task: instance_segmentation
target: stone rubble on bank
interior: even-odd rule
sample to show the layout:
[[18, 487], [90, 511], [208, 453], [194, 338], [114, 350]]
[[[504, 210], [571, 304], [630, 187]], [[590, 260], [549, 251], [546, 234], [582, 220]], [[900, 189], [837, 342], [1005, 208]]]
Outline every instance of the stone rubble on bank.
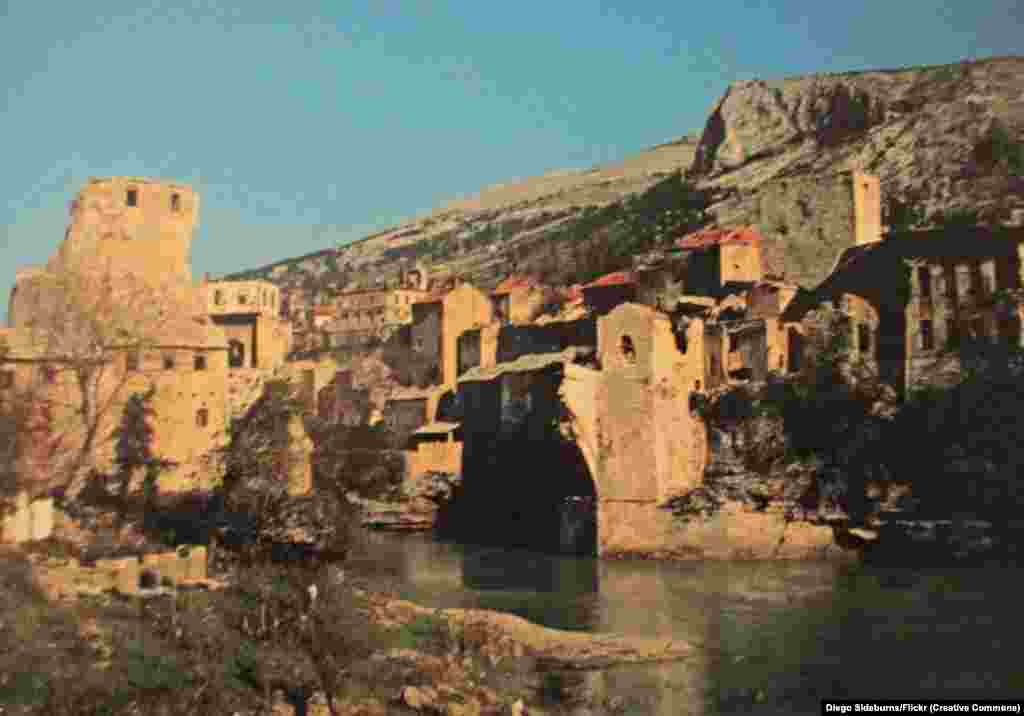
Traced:
[[693, 654], [693, 646], [678, 640], [563, 631], [540, 626], [515, 615], [476, 609], [432, 609], [402, 600], [385, 600], [375, 605], [376, 617], [381, 624], [402, 624], [420, 616], [434, 616], [445, 620], [451, 626], [465, 632], [469, 631], [479, 636], [481, 656], [495, 658], [499, 664], [502, 658], [528, 656], [557, 663], [562, 668], [590, 669], [606, 667], [614, 664], [668, 661], [684, 658]]
[[435, 527], [439, 510], [450, 500], [461, 481], [460, 475], [437, 472], [429, 472], [415, 480], [408, 480], [404, 483], [398, 500], [388, 502], [361, 498], [350, 494], [349, 499], [363, 510], [362, 522], [364, 526], [379, 529], [406, 531], [431, 530]]

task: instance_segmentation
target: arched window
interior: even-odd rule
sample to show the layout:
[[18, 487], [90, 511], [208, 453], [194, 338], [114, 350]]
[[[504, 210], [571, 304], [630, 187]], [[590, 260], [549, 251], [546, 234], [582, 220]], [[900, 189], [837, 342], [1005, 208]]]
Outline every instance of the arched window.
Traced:
[[207, 426], [209, 421], [209, 414], [208, 409], [204, 408], [200, 408], [196, 413], [196, 426], [201, 428]]
[[247, 304], [248, 299], [247, 294], [241, 292], [238, 296], [238, 303], [243, 305]]
[[222, 305], [224, 300], [223, 293], [220, 289], [216, 289], [214, 293], [214, 301], [215, 305]]

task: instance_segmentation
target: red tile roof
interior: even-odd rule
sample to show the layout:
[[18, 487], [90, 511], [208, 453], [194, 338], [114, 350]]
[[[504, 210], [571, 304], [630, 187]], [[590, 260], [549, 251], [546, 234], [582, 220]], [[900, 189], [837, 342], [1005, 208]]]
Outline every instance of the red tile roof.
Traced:
[[603, 287], [634, 284], [636, 283], [636, 279], [633, 273], [629, 271], [620, 271], [607, 274], [584, 286], [584, 288]]
[[676, 247], [683, 249], [701, 249], [726, 243], [740, 243], [751, 244], [760, 242], [762, 238], [755, 228], [749, 226], [732, 229], [706, 229], [689, 234], [675, 242]]
[[573, 301], [582, 298], [582, 286], [578, 283], [563, 289], [562, 293], [566, 300]]
[[538, 284], [534, 279], [528, 276], [516, 275], [512, 275], [503, 280], [492, 293], [497, 294], [501, 294], [508, 293], [516, 289], [528, 289], [536, 287]]

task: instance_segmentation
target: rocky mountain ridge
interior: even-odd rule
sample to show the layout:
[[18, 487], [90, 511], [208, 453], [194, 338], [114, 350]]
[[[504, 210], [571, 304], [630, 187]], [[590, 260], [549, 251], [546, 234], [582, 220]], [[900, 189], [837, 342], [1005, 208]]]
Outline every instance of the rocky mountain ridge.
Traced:
[[1024, 223], [1024, 57], [1005, 57], [931, 67], [811, 75], [775, 80], [750, 80], [732, 83], [712, 108], [700, 138], [682, 137], [618, 162], [584, 171], [559, 172], [484, 189], [478, 196], [452, 202], [434, 212], [354, 243], [235, 275], [264, 277], [283, 285], [338, 289], [362, 287], [397, 277], [401, 259], [424, 262], [432, 273], [458, 273], [484, 286], [493, 285], [513, 267], [534, 271], [573, 263], [566, 230], [596, 209], [641, 194], [679, 170], [709, 196], [708, 217], [717, 226], [751, 224], [782, 246], [772, 270], [807, 286], [823, 278], [847, 234], [848, 215], [835, 211], [837, 176], [855, 166], [880, 176], [884, 199], [907, 199], [933, 218], [958, 209], [976, 210], [982, 222]]

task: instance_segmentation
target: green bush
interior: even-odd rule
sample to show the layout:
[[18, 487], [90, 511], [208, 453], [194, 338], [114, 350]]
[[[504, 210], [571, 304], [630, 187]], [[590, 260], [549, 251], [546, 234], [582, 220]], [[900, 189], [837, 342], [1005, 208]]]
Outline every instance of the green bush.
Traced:
[[436, 614], [432, 615], [419, 615], [410, 622], [399, 627], [397, 639], [399, 648], [412, 649], [423, 649], [433, 646], [437, 646], [446, 642], [449, 636], [448, 621]]
[[151, 647], [136, 640], [127, 644], [125, 656], [125, 677], [128, 685], [137, 690], [175, 690], [182, 689], [190, 683], [191, 677], [182, 667], [175, 655], [154, 653]]

